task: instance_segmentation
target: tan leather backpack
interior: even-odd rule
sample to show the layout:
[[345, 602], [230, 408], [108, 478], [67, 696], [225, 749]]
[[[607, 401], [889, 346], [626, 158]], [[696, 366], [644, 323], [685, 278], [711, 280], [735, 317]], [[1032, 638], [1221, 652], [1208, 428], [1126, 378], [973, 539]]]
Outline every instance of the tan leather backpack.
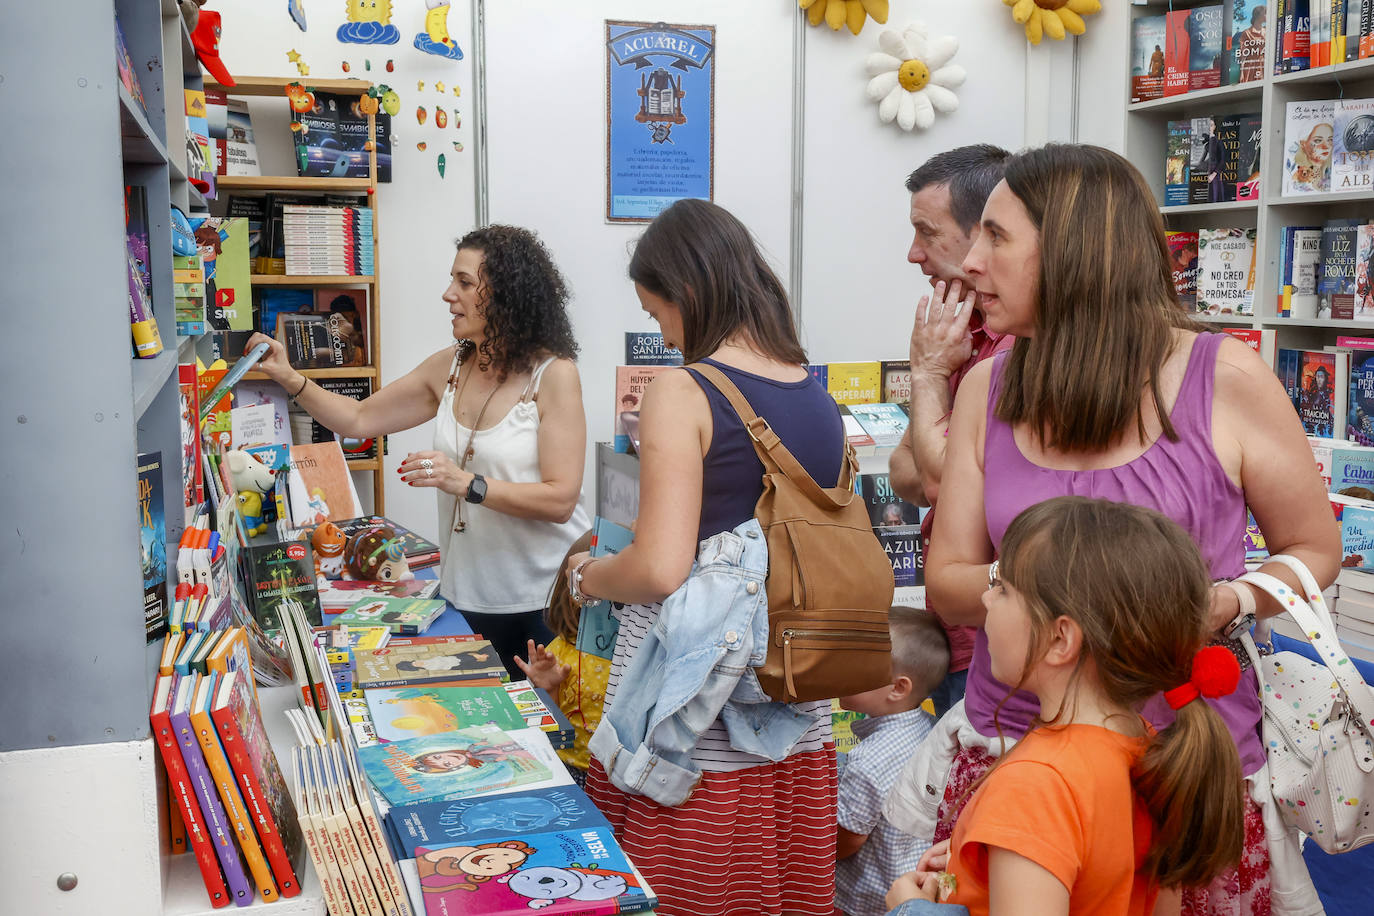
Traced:
[[891, 646], [887, 620], [895, 586], [891, 565], [872, 529], [868, 514], [853, 490], [858, 460], [847, 442], [839, 483], [834, 488], [820, 488], [726, 375], [710, 365], [695, 362], [691, 367], [724, 394], [739, 415], [764, 466], [763, 491], [754, 511], [768, 545], [769, 646], [765, 663], [754, 670], [763, 689], [773, 699], [785, 702], [825, 699], [863, 692], [890, 683]]

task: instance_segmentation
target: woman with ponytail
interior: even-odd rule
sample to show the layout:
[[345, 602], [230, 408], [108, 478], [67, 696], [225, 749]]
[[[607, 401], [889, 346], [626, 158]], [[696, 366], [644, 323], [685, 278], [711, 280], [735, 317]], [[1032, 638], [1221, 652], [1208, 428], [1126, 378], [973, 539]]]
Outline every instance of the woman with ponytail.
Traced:
[[[1249, 660], [1237, 638], [1252, 619], [1281, 613], [1279, 602], [1234, 579], [1245, 573], [1243, 541], [1249, 507], [1271, 551], [1299, 557], [1323, 588], [1334, 580], [1340, 564], [1340, 537], [1298, 416], [1271, 367], [1241, 342], [1195, 323], [1177, 300], [1160, 213], [1148, 182], [1119, 154], [1093, 146], [1051, 145], [1014, 155], [983, 209], [981, 228], [963, 266], [974, 282], [989, 331], [1015, 335], [1015, 347], [977, 366], [962, 383], [951, 419], [941, 497], [926, 567], [927, 596], [947, 623], [983, 626], [986, 609], [980, 596], [1011, 520], [1030, 505], [1071, 493], [1151, 508], [1176, 522], [1197, 545], [1212, 583], [1206, 594], [1205, 641], [1223, 646], [1247, 669]], [[949, 837], [968, 789], [1041, 712], [1037, 698], [990, 669], [987, 634], [977, 635], [964, 701], [947, 714], [904, 773], [884, 813], [897, 828], [938, 841]], [[1218, 712], [1234, 742], [1250, 790], [1244, 801], [1245, 844], [1238, 866], [1183, 895], [1183, 916], [1305, 916], [1322, 912], [1296, 844], [1273, 804], [1259, 726], [1262, 711], [1256, 674], [1244, 669], [1236, 691], [1197, 702]], [[1163, 734], [1176, 717], [1161, 695], [1147, 699], [1141, 713]], [[1264, 569], [1295, 587], [1296, 575], [1276, 562]], [[1137, 557], [1123, 551], [1118, 562], [1135, 563]], [[1142, 678], [1161, 673], [1140, 667]]]
[[[1160, 513], [1126, 504], [1066, 495], [1026, 508], [1009, 526], [982, 601], [992, 674], [1037, 698], [1040, 713], [1032, 730], [994, 766], [973, 792], [950, 840], [930, 850], [918, 871], [897, 881], [888, 902], [894, 907], [913, 897], [936, 900], [940, 869], [953, 877], [948, 902], [965, 906], [971, 914], [1081, 914], [1136, 916], [1178, 910], [1176, 897], [1159, 900], [1161, 889], [1205, 886], [1241, 859], [1244, 829], [1244, 785], [1239, 754], [1221, 716], [1199, 698], [1229, 696], [1241, 678], [1238, 661], [1224, 646], [1203, 647], [1212, 581], [1189, 534]], [[1173, 724], [1157, 733], [1138, 713], [1141, 704], [1161, 692], [1177, 713]]]

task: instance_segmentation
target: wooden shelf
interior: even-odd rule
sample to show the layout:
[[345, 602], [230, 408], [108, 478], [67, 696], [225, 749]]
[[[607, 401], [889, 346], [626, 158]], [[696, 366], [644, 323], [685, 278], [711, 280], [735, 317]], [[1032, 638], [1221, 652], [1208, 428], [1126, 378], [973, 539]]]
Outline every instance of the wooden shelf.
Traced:
[[1253, 80], [1248, 82], [1223, 86], [1129, 104], [1126, 110], [1133, 112], [1176, 113], [1195, 108], [1229, 102], [1253, 99], [1256, 104], [1260, 103], [1264, 84], [1262, 80]]
[[347, 459], [346, 463], [350, 471], [374, 471], [379, 470], [381, 466], [380, 459], [377, 458], [365, 459]]
[[376, 281], [372, 275], [294, 275], [252, 274], [250, 279], [253, 286], [321, 286], [344, 285], [371, 285]]
[[364, 178], [303, 177], [295, 176], [218, 176], [217, 183], [219, 188], [227, 190], [296, 191], [314, 191], [323, 193], [336, 192], [365, 192], [372, 187], [371, 180]]
[[[297, 370], [302, 375], [310, 379], [331, 378], [378, 378], [379, 372], [375, 366], [360, 366], [358, 367], [336, 367], [316, 369], [303, 369]], [[263, 372], [254, 370], [245, 374], [244, 378], [250, 380], [265, 380], [269, 377]]]
[[298, 82], [312, 90], [341, 94], [363, 95], [374, 85], [367, 80], [353, 79], [324, 79], [242, 76], [235, 77], [236, 85], [232, 87], [222, 86], [213, 80], [206, 80], [205, 89], [219, 89], [231, 96], [284, 96], [284, 89], [287, 84]]

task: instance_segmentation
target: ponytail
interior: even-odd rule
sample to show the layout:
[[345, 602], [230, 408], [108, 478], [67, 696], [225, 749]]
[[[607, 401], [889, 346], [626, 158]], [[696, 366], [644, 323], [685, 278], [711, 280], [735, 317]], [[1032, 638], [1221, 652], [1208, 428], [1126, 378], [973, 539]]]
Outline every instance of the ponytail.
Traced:
[[1237, 748], [1220, 715], [1205, 702], [1197, 699], [1178, 708], [1174, 723], [1152, 738], [1133, 772], [1133, 785], [1155, 825], [1152, 845], [1142, 868], [1163, 887], [1203, 886], [1240, 861], [1243, 847], [1245, 787]]

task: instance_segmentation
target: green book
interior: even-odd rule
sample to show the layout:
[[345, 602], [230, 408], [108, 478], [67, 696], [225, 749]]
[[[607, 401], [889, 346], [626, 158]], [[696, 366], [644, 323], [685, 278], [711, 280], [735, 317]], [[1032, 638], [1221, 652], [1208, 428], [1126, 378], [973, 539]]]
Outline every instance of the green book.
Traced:
[[396, 636], [413, 636], [423, 634], [446, 608], [446, 601], [436, 599], [398, 598], [379, 596], [359, 601], [331, 620], [331, 625], [366, 626], [385, 626]]
[[525, 717], [503, 687], [406, 687], [402, 688], [375, 688], [366, 690], [367, 703], [377, 737], [386, 742], [443, 733], [472, 726], [493, 725], [507, 731], [529, 727]]

